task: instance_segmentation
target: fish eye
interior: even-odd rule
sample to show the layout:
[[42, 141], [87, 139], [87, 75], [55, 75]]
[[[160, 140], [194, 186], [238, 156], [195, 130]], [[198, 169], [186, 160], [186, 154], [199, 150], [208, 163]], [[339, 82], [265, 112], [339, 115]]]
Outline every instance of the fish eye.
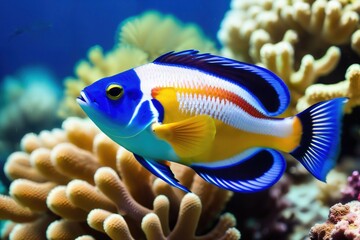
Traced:
[[123, 87], [119, 85], [115, 84], [112, 84], [108, 86], [106, 90], [106, 94], [109, 99], [113, 100], [117, 100], [121, 98], [124, 92], [123, 89]]

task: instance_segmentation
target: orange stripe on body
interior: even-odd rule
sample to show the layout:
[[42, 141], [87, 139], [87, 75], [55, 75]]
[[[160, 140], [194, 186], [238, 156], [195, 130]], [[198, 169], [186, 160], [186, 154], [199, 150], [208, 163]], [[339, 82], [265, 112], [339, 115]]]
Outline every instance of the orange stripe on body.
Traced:
[[[175, 92], [181, 93], [185, 93], [201, 95], [217, 98], [221, 101], [222, 100], [227, 100], [232, 103], [233, 103], [239, 107], [252, 116], [258, 118], [269, 118], [263, 114], [256, 109], [255, 107], [250, 104], [244, 99], [236, 94], [226, 90], [215, 87], [210, 86], [206, 86], [202, 88], [193, 89], [185, 88], [174, 88]], [[154, 88], [151, 93], [151, 94], [153, 98], [157, 98], [157, 97], [163, 88], [159, 87], [160, 88]]]

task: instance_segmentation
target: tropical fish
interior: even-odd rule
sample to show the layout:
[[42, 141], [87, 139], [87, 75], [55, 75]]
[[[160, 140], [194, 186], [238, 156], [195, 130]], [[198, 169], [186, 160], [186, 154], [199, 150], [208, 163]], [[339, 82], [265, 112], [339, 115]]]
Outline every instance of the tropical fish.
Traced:
[[290, 99], [288, 88], [280, 78], [265, 68], [206, 53], [202, 54], [195, 50], [166, 53], [152, 62], [97, 81], [83, 90], [77, 100], [81, 107], [97, 126], [114, 141], [133, 153], [136, 159], [151, 172], [169, 184], [185, 191], [190, 191], [176, 179], [171, 170], [167, 161], [173, 161], [190, 167], [205, 180], [227, 190], [242, 192], [253, 192], [265, 189], [276, 183], [285, 171], [286, 162], [281, 152], [289, 153], [304, 165], [307, 170], [318, 179], [324, 181], [329, 170], [335, 165], [340, 143], [340, 137], [343, 108], [346, 98], [340, 98], [318, 103], [293, 117], [275, 118], [285, 111], [288, 106]]

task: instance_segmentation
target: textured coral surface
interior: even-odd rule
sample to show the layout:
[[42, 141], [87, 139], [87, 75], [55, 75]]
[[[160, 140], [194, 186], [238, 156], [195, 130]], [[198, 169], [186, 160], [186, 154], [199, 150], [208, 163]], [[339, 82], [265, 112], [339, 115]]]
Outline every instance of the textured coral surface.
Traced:
[[[353, 107], [359, 105], [358, 86], [360, 81], [359, 64], [351, 65], [343, 54], [349, 55], [349, 51], [353, 53], [353, 63], [359, 63], [360, 31], [360, 1], [312, 0], [308, 1], [302, 0], [233, 0], [231, 6], [222, 23], [218, 36], [223, 45], [222, 53], [226, 56], [240, 60], [265, 66], [280, 76], [290, 89], [292, 100], [288, 114], [292, 114], [305, 108], [315, 102], [341, 96], [352, 97], [352, 101], [348, 103], [346, 111], [350, 112]], [[327, 76], [337, 68], [348, 69], [345, 81], [333, 86], [327, 86], [319, 85], [310, 90], [306, 90], [321, 77]], [[328, 83], [333, 83], [335, 79], [328, 79]], [[298, 103], [299, 98], [306, 96]], [[350, 83], [354, 88], [349, 87]]]
[[341, 191], [342, 195], [341, 201], [344, 203], [355, 200], [360, 200], [360, 175], [358, 171], [354, 171], [347, 179], [347, 185], [343, 187]]
[[62, 128], [43, 132], [38, 135], [28, 134], [21, 140], [22, 150], [10, 155], [5, 166], [5, 172], [12, 181], [8, 196], [0, 195], [0, 218], [9, 220], [2, 234], [2, 239], [31, 239], [46, 239], [104, 239], [108, 237], [115, 239], [183, 239], [184, 235], [188, 239], [240, 239], [240, 232], [234, 228], [236, 220], [229, 212], [219, 216], [232, 194], [207, 183], [200, 178], [191, 170], [179, 165], [171, 165], [178, 179], [194, 193], [188, 194], [173, 188], [161, 180], [154, 177], [137, 162], [132, 154], [113, 142], [99, 131], [90, 121], [76, 118], [68, 118], [63, 124]]
[[330, 208], [329, 216], [327, 222], [321, 224], [317, 224], [311, 228], [310, 233], [310, 240], [341, 240], [345, 239], [350, 240], [355, 240], [360, 239], [360, 201], [353, 201], [344, 205], [340, 203], [336, 204]]

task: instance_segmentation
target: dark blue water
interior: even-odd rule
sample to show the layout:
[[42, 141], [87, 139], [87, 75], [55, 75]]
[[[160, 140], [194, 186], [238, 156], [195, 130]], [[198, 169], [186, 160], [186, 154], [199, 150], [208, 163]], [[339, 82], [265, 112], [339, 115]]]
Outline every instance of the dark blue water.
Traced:
[[15, 73], [19, 68], [29, 65], [42, 65], [52, 70], [59, 80], [66, 76], [73, 75], [74, 64], [80, 59], [86, 57], [87, 50], [92, 46], [98, 44], [103, 46], [105, 50], [109, 49], [114, 45], [116, 30], [120, 22], [127, 18], [151, 9], [157, 10], [163, 13], [171, 13], [184, 22], [194, 22], [201, 26], [207, 36], [215, 41], [220, 22], [229, 6], [229, 0], [184, 1], [166, 0], [108, 0], [104, 1], [98, 0], [66, 0], [58, 1], [50, 0], [44, 1], [36, 0], [32, 1], [20, 0], [13, 1], [0, 1], [0, 79], [3, 79], [4, 75]]

